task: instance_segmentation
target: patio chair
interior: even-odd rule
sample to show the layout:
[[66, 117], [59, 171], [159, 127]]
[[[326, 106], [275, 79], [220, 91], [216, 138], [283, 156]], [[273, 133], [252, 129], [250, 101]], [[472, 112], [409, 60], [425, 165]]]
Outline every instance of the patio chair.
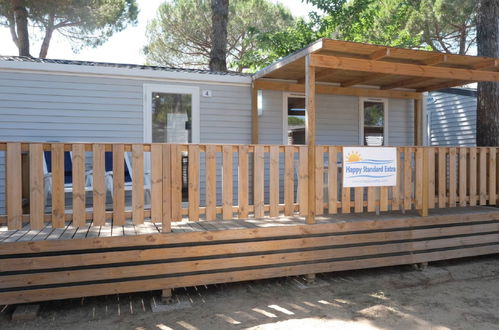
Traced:
[[[106, 175], [105, 173], [106, 185], [107, 189], [110, 193], [112, 198], [114, 197], [113, 188], [113, 161], [112, 152], [105, 152], [105, 167]], [[132, 191], [132, 171], [131, 162], [128, 153], [125, 153], [124, 166], [125, 171], [124, 184], [124, 191]], [[150, 172], [146, 170], [144, 174], [144, 189], [146, 193], [145, 204], [150, 203], [150, 197], [151, 192], [150, 185]]]
[[[50, 151], [44, 151], [44, 181], [45, 199], [45, 203], [47, 203], [49, 195], [52, 193], [52, 160]], [[73, 191], [72, 186], [72, 156], [71, 152], [67, 151], [64, 154], [64, 192], [69, 193]], [[90, 182], [87, 178], [91, 176], [92, 171], [86, 171], [86, 180], [85, 191], [92, 191], [91, 179]]]

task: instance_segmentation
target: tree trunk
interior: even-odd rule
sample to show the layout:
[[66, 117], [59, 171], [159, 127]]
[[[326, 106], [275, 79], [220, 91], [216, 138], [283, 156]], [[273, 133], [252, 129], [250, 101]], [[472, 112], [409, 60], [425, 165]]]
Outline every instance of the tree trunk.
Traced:
[[52, 12], [49, 16], [49, 20], [47, 25], [46, 28], [45, 35], [40, 49], [39, 58], [46, 58], [48, 51], [48, 50], [52, 36], [54, 29], [54, 24], [55, 16]]
[[[477, 146], [499, 146], [499, 83], [495, 82], [478, 82], [477, 99]], [[478, 55], [497, 58], [499, 55], [499, 0], [479, 0], [477, 18], [477, 45]]]
[[211, 71], [219, 72], [223, 72], [227, 71], [226, 55], [227, 53], [227, 35], [228, 13], [228, 8], [229, 0], [211, 0], [212, 16], [212, 47], [210, 53], [210, 61], [209, 66]]
[[17, 40], [17, 44], [19, 52], [19, 56], [30, 56], [29, 40], [28, 27], [28, 14], [27, 10], [25, 6], [24, 0], [11, 0], [12, 10], [13, 10], [16, 28]]

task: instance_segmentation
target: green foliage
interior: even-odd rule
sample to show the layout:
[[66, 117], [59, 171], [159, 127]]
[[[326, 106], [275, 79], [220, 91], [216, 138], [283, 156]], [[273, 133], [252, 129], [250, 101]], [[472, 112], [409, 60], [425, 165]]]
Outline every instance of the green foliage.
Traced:
[[[207, 68], [211, 47], [211, 9], [209, 0], [174, 0], [164, 3], [159, 7], [157, 17], [148, 24], [146, 35], [148, 40], [143, 50], [146, 55], [148, 65], [152, 64], [182, 67], [196, 67]], [[270, 33], [285, 29], [293, 24], [294, 19], [288, 9], [280, 4], [274, 4], [267, 0], [230, 0], [229, 5], [228, 44], [228, 64], [231, 69], [242, 71], [247, 68], [247, 54], [254, 51], [257, 46], [256, 36], [263, 33]]]
[[[137, 22], [138, 8], [135, 0], [46, 0], [42, 1], [34, 0], [26, 0], [25, 5], [28, 12], [29, 22], [39, 34], [41, 33], [46, 36], [54, 31], [57, 31], [70, 40], [73, 48], [76, 51], [85, 46], [89, 46], [93, 47], [103, 44], [113, 33], [124, 30], [130, 24], [134, 24]], [[13, 15], [10, 3], [10, 0], [0, 0], [0, 24], [4, 25], [11, 26], [13, 22]]]
[[305, 120], [303, 118], [290, 116], [288, 118], [288, 125], [291, 126], [304, 126], [305, 124]]

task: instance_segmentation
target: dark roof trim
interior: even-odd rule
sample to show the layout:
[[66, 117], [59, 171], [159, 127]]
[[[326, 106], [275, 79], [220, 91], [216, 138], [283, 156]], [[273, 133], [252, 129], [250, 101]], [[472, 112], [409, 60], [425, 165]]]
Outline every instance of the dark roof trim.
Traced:
[[443, 89], [435, 91], [434, 92], [451, 94], [460, 95], [464, 96], [475, 97], [477, 96], [477, 92], [475, 89], [455, 88], [445, 88], [447, 89]]
[[156, 66], [132, 64], [86, 61], [54, 59], [44, 59], [21, 56], [4, 56], [0, 55], [0, 61], [11, 62], [19, 62], [42, 63], [74, 65], [100, 67], [120, 68], [141, 70], [154, 71], [179, 72], [190, 73], [195, 73], [225, 76], [240, 76], [244, 77], [251, 76], [248, 74], [230, 71], [228, 72], [214, 72], [202, 69], [194, 69], [170, 67]]

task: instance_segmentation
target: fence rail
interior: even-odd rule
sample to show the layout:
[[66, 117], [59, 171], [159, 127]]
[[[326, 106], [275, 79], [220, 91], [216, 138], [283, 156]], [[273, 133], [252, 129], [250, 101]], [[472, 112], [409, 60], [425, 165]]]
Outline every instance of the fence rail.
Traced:
[[[240, 219], [297, 215], [304, 216], [308, 214], [308, 148], [304, 146], [259, 145], [168, 144], [49, 143], [0, 142], [0, 152], [4, 154], [5, 163], [0, 164], [0, 170], [5, 172], [5, 214], [0, 216], [0, 223], [7, 224], [9, 229], [19, 229], [28, 222], [33, 229], [40, 229], [49, 223], [56, 228], [64, 227], [66, 221], [72, 221], [74, 226], [83, 226], [90, 220], [95, 227], [108, 224], [123, 225], [129, 219], [139, 225], [147, 218], [156, 223], [162, 223], [162, 231], [170, 231], [171, 221], [190, 220]], [[397, 147], [397, 185], [389, 187], [342, 188], [342, 146], [317, 146], [315, 154], [315, 201], [317, 215], [351, 213], [420, 210], [435, 208], [496, 205], [498, 180], [497, 147]]]

